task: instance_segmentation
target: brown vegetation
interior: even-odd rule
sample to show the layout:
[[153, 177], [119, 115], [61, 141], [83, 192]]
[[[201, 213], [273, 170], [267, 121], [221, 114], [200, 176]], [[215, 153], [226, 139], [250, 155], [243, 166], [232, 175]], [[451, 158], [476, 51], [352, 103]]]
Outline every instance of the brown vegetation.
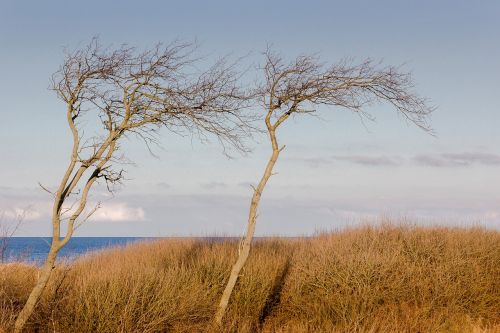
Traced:
[[[233, 295], [223, 327], [226, 332], [464, 332], [499, 331], [500, 324], [500, 232], [477, 228], [457, 229], [440, 227], [428, 228], [383, 225], [379, 227], [364, 227], [299, 239], [267, 239], [257, 241]], [[191, 239], [163, 239], [111, 249], [85, 256], [73, 263], [59, 266], [25, 329], [31, 332], [205, 332], [210, 325], [230, 270], [230, 263], [236, 259], [237, 241], [211, 241]], [[35, 267], [19, 264], [0, 265], [0, 330], [11, 331], [16, 315], [26, 300], [39, 272]]]

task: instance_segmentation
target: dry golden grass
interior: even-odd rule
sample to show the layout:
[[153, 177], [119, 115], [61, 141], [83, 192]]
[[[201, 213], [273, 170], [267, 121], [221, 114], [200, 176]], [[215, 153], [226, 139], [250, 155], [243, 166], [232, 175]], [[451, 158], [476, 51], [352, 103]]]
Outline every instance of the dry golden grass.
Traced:
[[[234, 293], [224, 327], [226, 332], [500, 332], [500, 232], [481, 229], [424, 228], [384, 225], [375, 227], [363, 227], [301, 239], [270, 239], [258, 241]], [[63, 265], [56, 270], [51, 283], [29, 324], [27, 332], [204, 332], [208, 330], [231, 265], [236, 257], [237, 242], [210, 242], [192, 239], [165, 239], [133, 244], [88, 255], [71, 264]], [[37, 274], [36, 268], [19, 264], [0, 266], [0, 330], [9, 331], [16, 313], [26, 298]]]

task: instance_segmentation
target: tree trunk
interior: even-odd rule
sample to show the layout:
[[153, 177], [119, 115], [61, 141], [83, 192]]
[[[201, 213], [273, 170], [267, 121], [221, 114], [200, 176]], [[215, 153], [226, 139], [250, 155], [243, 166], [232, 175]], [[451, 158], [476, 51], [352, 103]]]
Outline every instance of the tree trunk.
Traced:
[[251, 244], [255, 231], [257, 211], [261, 196], [267, 182], [272, 175], [272, 171], [282, 149], [278, 149], [277, 141], [276, 140], [274, 130], [270, 130], [270, 134], [272, 143], [273, 151], [271, 157], [268, 162], [263, 176], [257, 187], [254, 190], [250, 207], [246, 233], [242, 242], [240, 245], [238, 258], [231, 271], [230, 276], [220, 301], [215, 317], [215, 324], [220, 327], [230, 299], [233, 290], [238, 279], [239, 275], [247, 260], [250, 252]]
[[52, 244], [48, 255], [35, 286], [32, 290], [23, 308], [17, 317], [14, 328], [14, 333], [21, 333], [26, 323], [33, 312], [36, 305], [40, 299], [42, 294], [55, 267], [55, 263], [57, 255], [58, 249], [56, 245]]

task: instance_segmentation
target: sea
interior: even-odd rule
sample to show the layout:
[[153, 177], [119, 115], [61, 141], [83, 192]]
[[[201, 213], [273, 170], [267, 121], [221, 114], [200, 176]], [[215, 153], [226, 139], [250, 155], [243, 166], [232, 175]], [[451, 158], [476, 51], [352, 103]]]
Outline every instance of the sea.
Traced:
[[[21, 261], [39, 265], [43, 262], [47, 255], [50, 247], [51, 237], [12, 237], [4, 240], [6, 245], [5, 250], [0, 247], [0, 257], [3, 251], [3, 258], [0, 258], [0, 261], [7, 262]], [[120, 246], [143, 240], [150, 240], [155, 238], [133, 237], [73, 237], [66, 246], [62, 248], [58, 255], [58, 260], [72, 261], [82, 255], [95, 251], [111, 247]]]

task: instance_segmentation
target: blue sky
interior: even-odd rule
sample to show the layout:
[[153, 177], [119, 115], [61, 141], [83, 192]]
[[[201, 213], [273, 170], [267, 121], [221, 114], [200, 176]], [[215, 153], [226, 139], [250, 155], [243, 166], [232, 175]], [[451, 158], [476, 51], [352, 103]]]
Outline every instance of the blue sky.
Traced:
[[[178, 38], [190, 41], [197, 40], [209, 58], [227, 54], [244, 55], [251, 51], [251, 60], [260, 61], [259, 52], [270, 43], [285, 56], [291, 58], [304, 52], [319, 52], [324, 61], [333, 62], [344, 57], [383, 59], [386, 64], [404, 64], [405, 69], [412, 72], [420, 94], [430, 98], [438, 108], [430, 121], [438, 136], [433, 137], [407, 124], [384, 104], [370, 109], [376, 120], [362, 125], [357, 117], [343, 110], [321, 109], [322, 120], [303, 118], [292, 120], [280, 130], [280, 140], [287, 145], [264, 195], [257, 230], [259, 234], [308, 234], [386, 216], [411, 218], [418, 223], [462, 225], [475, 224], [498, 227], [500, 223], [500, 106], [498, 78], [500, 74], [500, 3], [496, 1], [307, 1], [254, 1], [110, 2], [100, 1], [70, 2], [0, 1], [0, 115], [0, 207], [6, 224], [21, 208], [32, 207], [19, 235], [49, 235], [50, 197], [38, 187], [37, 181], [51, 187], [57, 184], [69, 155], [70, 139], [64, 116], [64, 107], [47, 88], [50, 76], [63, 61], [63, 47], [76, 48], [98, 35], [103, 43], [117, 45], [124, 43], [146, 48], [159, 41], [168, 42]], [[138, 142], [128, 141], [127, 155], [138, 164], [129, 168], [124, 186], [111, 198], [99, 187], [91, 199], [105, 204], [92, 221], [77, 231], [79, 236], [137, 235], [142, 236], [240, 234], [244, 228], [251, 191], [250, 184], [258, 182], [269, 152], [265, 136], [257, 137], [250, 155], [226, 159], [217, 144], [202, 144], [164, 132], [155, 158]]]

